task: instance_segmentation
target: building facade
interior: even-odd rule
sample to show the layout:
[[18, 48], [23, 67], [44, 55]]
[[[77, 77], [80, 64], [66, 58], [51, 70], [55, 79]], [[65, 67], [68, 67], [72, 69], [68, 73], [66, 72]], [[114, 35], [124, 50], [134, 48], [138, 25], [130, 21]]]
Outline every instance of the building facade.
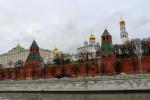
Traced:
[[[20, 60], [23, 60], [21, 61], [25, 62], [29, 54], [30, 50], [28, 49], [23, 48], [18, 42], [17, 46], [8, 51], [9, 52], [1, 55], [0, 56], [0, 64], [5, 67], [14, 67], [16, 62]], [[53, 52], [49, 50], [43, 49], [40, 48], [39, 51], [42, 58], [45, 63], [50, 62], [52, 61], [54, 57], [54, 53]]]

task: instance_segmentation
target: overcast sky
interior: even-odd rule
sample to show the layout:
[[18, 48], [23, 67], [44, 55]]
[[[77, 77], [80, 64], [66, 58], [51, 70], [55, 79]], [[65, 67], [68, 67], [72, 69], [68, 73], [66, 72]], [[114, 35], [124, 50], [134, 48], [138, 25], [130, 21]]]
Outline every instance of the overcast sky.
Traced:
[[1, 54], [6, 52], [12, 48], [15, 47], [18, 41], [24, 48], [29, 48], [34, 38], [38, 44], [41, 48], [50, 49], [57, 47], [61, 50], [65, 52], [69, 52], [74, 53], [79, 46], [82, 46], [84, 41], [88, 39], [88, 36], [91, 32], [96, 35], [96, 41], [100, 43], [100, 37], [106, 26], [110, 33], [113, 37], [113, 43], [119, 43], [120, 39], [119, 20], [122, 15], [126, 21], [126, 27], [129, 34], [129, 39], [136, 38], [145, 38], [150, 36], [150, 11], [149, 13], [150, 7], [150, 0], [0, 0], [0, 52]]

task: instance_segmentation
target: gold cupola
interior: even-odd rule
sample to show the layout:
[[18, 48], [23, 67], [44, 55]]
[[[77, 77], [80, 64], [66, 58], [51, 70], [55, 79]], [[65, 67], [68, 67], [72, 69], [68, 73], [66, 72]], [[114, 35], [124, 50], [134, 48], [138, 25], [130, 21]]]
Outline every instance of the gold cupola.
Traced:
[[92, 32], [89, 36], [89, 40], [95, 40], [95, 35], [92, 34]]
[[125, 21], [121, 15], [121, 17], [119, 23], [121, 24], [125, 24]]
[[54, 53], [59, 53], [59, 49], [55, 47], [53, 50]]

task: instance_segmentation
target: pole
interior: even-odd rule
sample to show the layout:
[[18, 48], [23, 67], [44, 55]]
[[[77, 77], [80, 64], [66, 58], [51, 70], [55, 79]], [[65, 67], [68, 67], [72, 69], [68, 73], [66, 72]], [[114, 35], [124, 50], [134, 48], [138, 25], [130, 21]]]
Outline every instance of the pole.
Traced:
[[140, 72], [140, 73], [144, 72], [142, 70], [141, 60], [141, 58], [140, 56], [139, 60]]
[[100, 70], [101, 64], [101, 60], [102, 59], [98, 60], [98, 64], [99, 76], [100, 74]]

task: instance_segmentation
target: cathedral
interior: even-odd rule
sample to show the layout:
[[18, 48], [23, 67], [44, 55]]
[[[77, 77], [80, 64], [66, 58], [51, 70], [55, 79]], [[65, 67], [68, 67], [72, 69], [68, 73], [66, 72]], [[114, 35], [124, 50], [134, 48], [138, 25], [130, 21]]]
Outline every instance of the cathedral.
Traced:
[[88, 40], [89, 38], [89, 41], [85, 41], [84, 44], [84, 46], [78, 48], [77, 50], [77, 54], [80, 60], [82, 56], [86, 56], [88, 53], [89, 59], [92, 59], [96, 57], [97, 53], [100, 49], [100, 45], [97, 43], [96, 42], [96, 38], [94, 34], [92, 33], [90, 34]]

